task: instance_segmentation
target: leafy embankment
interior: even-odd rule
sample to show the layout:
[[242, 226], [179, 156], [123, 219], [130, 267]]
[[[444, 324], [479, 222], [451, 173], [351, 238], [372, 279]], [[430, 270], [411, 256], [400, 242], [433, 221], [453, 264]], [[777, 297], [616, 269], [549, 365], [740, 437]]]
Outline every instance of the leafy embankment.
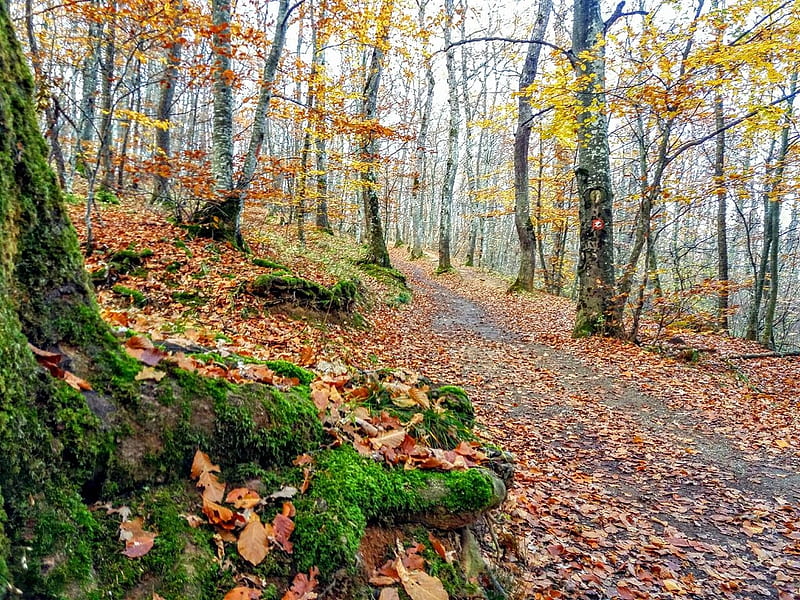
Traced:
[[[100, 419], [84, 413], [59, 415], [63, 443], [75, 443], [76, 458], [90, 458], [85, 451], [91, 440], [103, 440], [104, 453], [96, 452], [65, 489], [81, 486], [84, 498], [98, 499], [92, 511], [76, 500], [59, 502], [51, 495], [40, 499], [44, 509], [32, 514], [24, 538], [30, 545], [24, 570], [13, 567], [14, 585], [30, 598], [205, 598], [272, 597], [288, 588], [296, 572], [309, 573], [303, 583], [337, 581], [338, 588], [368, 594], [370, 573], [359, 570], [356, 559], [367, 525], [424, 522], [443, 529], [462, 527], [503, 500], [506, 486], [488, 467], [492, 464], [471, 439], [472, 407], [460, 388], [434, 386], [406, 374], [350, 377], [343, 368], [320, 377], [292, 363], [165, 351], [140, 335], [127, 339], [126, 379], [128, 406], [115, 408], [94, 394]], [[421, 577], [419, 567], [398, 573], [396, 580], [377, 579], [382, 586]], [[455, 577], [447, 586], [457, 595], [467, 582]], [[77, 401], [81, 394], [62, 383], [63, 393]], [[71, 376], [78, 387], [91, 388], [91, 374], [86, 380]], [[203, 495], [191, 492], [190, 473]], [[214, 465], [197, 448], [205, 449], [221, 466]], [[387, 558], [399, 553], [392, 545], [384, 549]], [[52, 352], [39, 360], [56, 362]], [[436, 439], [446, 439], [445, 447], [434, 446]]]

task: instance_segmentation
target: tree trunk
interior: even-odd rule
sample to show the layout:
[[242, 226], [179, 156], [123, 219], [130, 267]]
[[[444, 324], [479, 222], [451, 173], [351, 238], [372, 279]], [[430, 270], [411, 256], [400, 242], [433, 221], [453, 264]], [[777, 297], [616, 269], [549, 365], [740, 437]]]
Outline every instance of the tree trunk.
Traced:
[[[362, 136], [360, 148], [360, 161], [365, 165], [361, 174], [361, 192], [366, 230], [367, 255], [364, 261], [386, 267], [391, 267], [388, 251], [386, 246], [380, 214], [380, 203], [378, 195], [377, 170], [378, 146], [375, 132], [369, 131]], [[368, 125], [377, 122], [377, 100], [383, 66], [384, 47], [386, 46], [390, 29], [390, 22], [394, 7], [394, 0], [384, 0], [381, 6], [375, 40], [367, 70], [362, 100], [362, 116]]]
[[605, 89], [604, 23], [600, 14], [599, 0], [575, 0], [573, 23], [573, 51], [575, 58], [575, 69], [579, 84], [577, 99], [580, 109], [578, 120], [578, 158], [576, 171], [580, 222], [577, 312], [573, 335], [579, 337], [597, 334], [617, 336], [622, 333], [622, 325], [619, 321], [614, 287], [613, 226], [612, 216], [613, 198], [611, 183]]
[[[526, 58], [519, 82], [520, 95], [518, 101], [518, 122], [514, 140], [514, 191], [515, 195], [514, 220], [520, 247], [520, 265], [516, 280], [511, 286], [512, 290], [532, 291], [534, 287], [536, 243], [536, 233], [531, 220], [530, 208], [528, 159], [531, 127], [533, 118], [529, 97], [524, 91], [535, 81], [542, 45], [532, 42], [528, 47]], [[544, 40], [552, 7], [552, 0], [540, 0], [536, 22], [530, 39], [539, 41]]]
[[441, 194], [439, 229], [438, 260], [437, 272], [441, 273], [452, 270], [450, 241], [451, 236], [453, 193], [457, 170], [459, 126], [459, 114], [458, 91], [455, 74], [455, 50], [451, 46], [451, 33], [455, 12], [453, 0], [445, 0], [444, 42], [446, 50], [446, 65], [448, 89], [449, 119], [447, 155]]
[[[411, 259], [417, 259], [423, 255], [423, 197], [422, 190], [427, 158], [427, 144], [429, 123], [435, 86], [435, 81], [429, 61], [425, 72], [426, 88], [425, 97], [416, 144], [414, 167], [414, 173], [411, 192], [412, 198], [412, 219], [413, 237], [411, 253]], [[420, 9], [420, 23], [424, 23], [424, 2]]]
[[[76, 489], [89, 480], [106, 447], [102, 445], [99, 422], [89, 409], [82, 395], [53, 378], [37, 364], [28, 344], [68, 355], [76, 367], [92, 360], [105, 360], [110, 378], [115, 367], [121, 369], [113, 338], [99, 316], [89, 287], [74, 230], [68, 220], [56, 179], [47, 165], [47, 147], [40, 133], [32, 101], [33, 83], [3, 2], [0, 6], [0, 120], [4, 129], [0, 141], [0, 229], [5, 233], [0, 240], [0, 443], [4, 450], [0, 456], [0, 588], [3, 595], [17, 587], [25, 587], [26, 597], [44, 597], [42, 562], [47, 555], [78, 560], [91, 531], [82, 525], [78, 512], [87, 513]], [[96, 399], [107, 391], [99, 378], [93, 382]], [[26, 570], [20, 567], [19, 551], [28, 546]], [[32, 532], [45, 530], [47, 538], [31, 540]], [[60, 512], [66, 505], [80, 507], [68, 515]], [[72, 433], [57, 432], [66, 425], [76, 427]], [[53, 573], [56, 578], [64, 571], [57, 563]]]
[[[763, 345], [771, 349], [775, 349], [775, 342], [773, 332], [779, 287], [779, 267], [781, 216], [781, 203], [784, 195], [783, 182], [786, 164], [790, 146], [789, 135], [792, 125], [793, 97], [788, 101], [783, 125], [777, 163], [774, 170], [774, 181], [770, 182], [770, 209], [769, 230], [765, 230], [765, 236], [769, 237], [769, 292], [764, 319], [764, 327], [761, 341]], [[797, 84], [797, 71], [791, 74], [789, 85], [791, 94], [795, 92]]]
[[232, 69], [231, 16], [231, 0], [212, 0], [212, 19], [214, 27], [212, 38], [213, 54], [213, 123], [211, 167], [214, 184], [213, 199], [202, 210], [198, 220], [204, 227], [203, 233], [215, 238], [228, 241], [238, 248], [245, 249], [245, 243], [241, 234], [242, 195], [234, 188], [233, 157], [233, 83], [235, 75]]
[[171, 185], [173, 175], [171, 167], [171, 144], [172, 112], [182, 49], [182, 0], [179, 1], [176, 7], [176, 18], [170, 36], [170, 42], [166, 57], [166, 66], [159, 84], [161, 92], [156, 113], [156, 119], [165, 125], [156, 128], [155, 137], [155, 154], [154, 161], [155, 165], [154, 185], [151, 198], [152, 202], [168, 206], [173, 204]]

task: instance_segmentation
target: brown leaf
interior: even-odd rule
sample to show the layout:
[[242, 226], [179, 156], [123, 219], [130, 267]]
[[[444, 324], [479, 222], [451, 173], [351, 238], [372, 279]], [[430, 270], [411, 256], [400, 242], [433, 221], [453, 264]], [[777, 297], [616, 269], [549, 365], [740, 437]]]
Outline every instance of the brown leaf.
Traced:
[[441, 581], [437, 578], [418, 570], [408, 571], [403, 565], [401, 560], [396, 560], [396, 567], [403, 587], [412, 600], [449, 600], [449, 596], [445, 590]]
[[217, 503], [222, 502], [225, 490], [225, 484], [219, 481], [219, 480], [215, 474], [205, 470], [200, 476], [196, 485], [200, 488], [204, 488], [202, 495], [204, 499]]
[[313, 591], [318, 584], [317, 577], [319, 573], [317, 567], [311, 567], [308, 577], [303, 573], [298, 573], [294, 579], [291, 588], [283, 595], [282, 600], [314, 600], [318, 595]]
[[191, 468], [191, 472], [190, 475], [191, 479], [198, 479], [203, 472], [210, 471], [220, 472], [220, 467], [212, 463], [208, 455], [198, 449], [195, 454]]
[[149, 366], [154, 367], [163, 359], [169, 355], [166, 352], [154, 347], [151, 341], [146, 336], [133, 336], [127, 340], [125, 347], [126, 352], [132, 357]]
[[396, 588], [384, 588], [381, 592], [379, 596], [378, 600], [399, 600], [399, 596], [398, 592]]
[[239, 586], [229, 591], [224, 597], [223, 600], [256, 600], [260, 599], [262, 595], [262, 591], [257, 589]]
[[157, 534], [145, 531], [142, 528], [143, 524], [141, 518], [137, 518], [120, 524], [120, 539], [125, 542], [125, 548], [121, 553], [130, 558], [138, 558], [147, 554], [152, 548]]
[[406, 436], [406, 432], [403, 428], [398, 430], [392, 431], [381, 436], [369, 439], [370, 442], [375, 449], [385, 446], [391, 448], [397, 448], [402, 444]]
[[258, 516], [254, 514], [254, 517], [246, 526], [240, 535], [237, 544], [237, 548], [240, 555], [254, 566], [260, 564], [268, 554], [269, 547], [269, 543], [266, 532]]
[[247, 488], [235, 488], [229, 492], [225, 500], [225, 502], [232, 504], [239, 509], [245, 509], [252, 508], [259, 504], [261, 499], [257, 492], [254, 491]]
[[[295, 525], [290, 517], [289, 512], [293, 515], [294, 508], [291, 502], [286, 502], [282, 513], [276, 515], [272, 523], [273, 530], [272, 535], [274, 542], [290, 555], [293, 551], [293, 543], [289, 540], [290, 534], [294, 531]], [[287, 511], [287, 505], [291, 507], [291, 511]]]

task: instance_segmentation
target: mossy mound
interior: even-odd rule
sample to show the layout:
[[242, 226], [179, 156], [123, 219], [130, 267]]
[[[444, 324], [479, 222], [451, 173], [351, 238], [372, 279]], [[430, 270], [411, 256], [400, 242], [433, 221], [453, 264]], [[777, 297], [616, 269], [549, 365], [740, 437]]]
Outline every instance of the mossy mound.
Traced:
[[258, 277], [250, 285], [251, 293], [266, 298], [275, 303], [288, 303], [322, 311], [352, 311], [359, 297], [359, 283], [355, 280], [342, 280], [330, 288], [309, 280], [293, 276], [272, 274]]
[[145, 261], [153, 255], [153, 251], [147, 248], [139, 251], [132, 247], [111, 254], [106, 261], [105, 265], [91, 273], [91, 279], [95, 286], [108, 286], [112, 285], [118, 281], [121, 275], [133, 275], [137, 277], [144, 277], [147, 273], [145, 266]]

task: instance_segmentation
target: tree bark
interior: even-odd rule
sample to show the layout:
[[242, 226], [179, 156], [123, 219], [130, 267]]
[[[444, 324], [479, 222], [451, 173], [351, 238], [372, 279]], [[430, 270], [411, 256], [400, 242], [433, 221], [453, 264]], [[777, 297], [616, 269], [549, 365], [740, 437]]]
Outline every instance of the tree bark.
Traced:
[[[31, 547], [30, 532], [42, 527], [44, 514], [68, 503], [83, 507], [74, 485], [88, 476], [89, 465], [97, 458], [81, 447], [71, 447], [56, 438], [61, 416], [67, 411], [86, 420], [76, 431], [82, 444], [96, 440], [99, 425], [80, 393], [73, 393], [38, 366], [28, 344], [70, 355], [75, 365], [112, 353], [115, 341], [98, 315], [86, 276], [75, 232], [67, 217], [56, 178], [47, 165], [47, 147], [39, 131], [32, 100], [34, 88], [23, 54], [14, 34], [4, 2], [0, 6], [0, 123], [4, 124], [0, 145], [0, 229], [5, 233], [0, 240], [0, 417], [0, 445], [4, 450], [0, 459], [0, 588], [3, 594], [14, 588], [13, 575], [36, 583], [44, 552], [58, 552], [62, 556], [73, 556], [90, 531], [63, 515], [48, 532], [51, 543], [39, 540], [28, 554], [28, 571], [20, 569], [18, 551], [11, 561], [11, 548]], [[70, 480], [53, 474], [61, 467]], [[105, 392], [99, 383], [95, 384], [95, 395]]]
[[[385, 241], [380, 213], [380, 203], [378, 195], [377, 168], [378, 149], [377, 136], [374, 131], [369, 131], [362, 136], [360, 147], [360, 159], [364, 166], [361, 175], [361, 194], [366, 226], [367, 255], [364, 261], [386, 267], [391, 267], [390, 259]], [[383, 66], [384, 48], [387, 44], [391, 17], [394, 10], [394, 0], [384, 0], [381, 6], [375, 40], [367, 70], [362, 100], [362, 116], [368, 125], [377, 123], [377, 100]]]
[[597, 334], [620, 336], [622, 329], [615, 299], [615, 277], [613, 247], [613, 222], [612, 218], [613, 198], [611, 185], [605, 88], [604, 22], [601, 18], [599, 0], [575, 0], [573, 23], [573, 51], [578, 82], [577, 100], [580, 108], [578, 119], [578, 158], [576, 171], [580, 222], [577, 312], [573, 335], [579, 337]]
[[182, 31], [182, 15], [183, 3], [179, 0], [176, 9], [176, 15], [170, 37], [169, 46], [166, 56], [166, 66], [159, 84], [161, 92], [156, 113], [156, 119], [162, 122], [166, 126], [156, 128], [155, 137], [155, 143], [156, 147], [154, 161], [155, 165], [154, 185], [151, 198], [152, 202], [168, 206], [173, 204], [173, 199], [171, 185], [173, 175], [170, 162], [171, 158], [171, 141], [172, 113], [178, 74], [178, 68], [181, 61], [182, 45], [181, 39]]
[[[542, 46], [538, 44], [529, 44], [524, 65], [519, 82], [518, 121], [514, 139], [514, 220], [520, 247], [520, 264], [516, 280], [511, 286], [512, 290], [532, 291], [534, 287], [536, 256], [536, 232], [531, 220], [528, 160], [531, 128], [533, 117], [529, 96], [524, 92], [534, 82], [538, 69], [538, 64]], [[544, 40], [552, 7], [552, 0], [540, 0], [536, 21], [531, 36], [531, 40]]]
[[451, 236], [453, 193], [457, 170], [459, 127], [459, 114], [458, 91], [455, 73], [455, 50], [451, 45], [451, 32], [455, 15], [454, 0], [445, 0], [445, 13], [444, 36], [448, 92], [449, 118], [447, 155], [441, 193], [439, 228], [438, 261], [437, 272], [444, 272], [452, 270], [450, 241]]

